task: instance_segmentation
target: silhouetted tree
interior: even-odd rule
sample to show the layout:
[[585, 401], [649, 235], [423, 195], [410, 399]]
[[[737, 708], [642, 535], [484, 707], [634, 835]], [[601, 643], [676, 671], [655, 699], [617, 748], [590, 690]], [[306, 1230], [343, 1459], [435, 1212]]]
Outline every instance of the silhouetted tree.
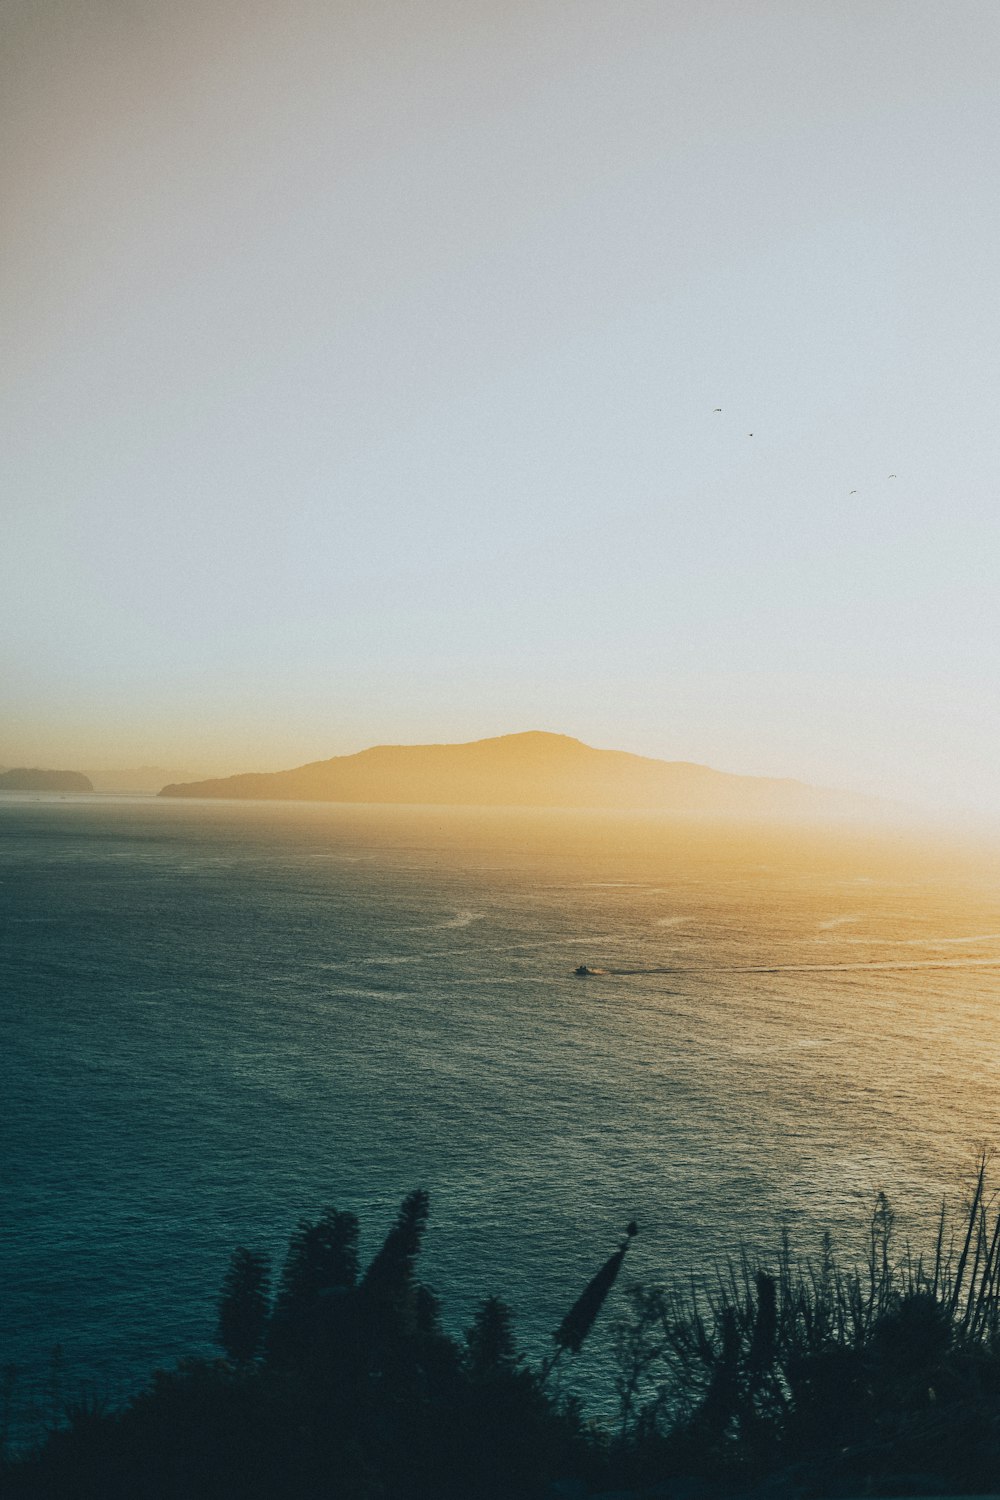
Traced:
[[291, 1236], [267, 1335], [267, 1356], [280, 1362], [312, 1357], [340, 1327], [350, 1291], [356, 1286], [358, 1263], [358, 1222], [355, 1215], [328, 1207], [315, 1224], [303, 1219]]
[[429, 1211], [429, 1196], [425, 1189], [415, 1189], [404, 1198], [395, 1223], [365, 1272], [361, 1285], [366, 1295], [374, 1298], [395, 1300], [407, 1295], [413, 1283], [413, 1273]]
[[266, 1255], [239, 1246], [233, 1253], [220, 1293], [218, 1308], [217, 1340], [233, 1364], [244, 1365], [252, 1362], [261, 1351], [269, 1312], [270, 1261]]
[[15, 1396], [18, 1382], [19, 1372], [17, 1365], [12, 1362], [6, 1362], [0, 1371], [0, 1464], [2, 1464], [6, 1454], [9, 1435], [11, 1430]]
[[481, 1382], [490, 1380], [514, 1370], [519, 1362], [513, 1332], [513, 1319], [511, 1309], [496, 1296], [486, 1298], [477, 1310], [473, 1324], [465, 1333], [466, 1353], [465, 1365], [474, 1380]]
[[418, 1189], [405, 1196], [396, 1221], [362, 1278], [360, 1289], [366, 1323], [375, 1337], [407, 1331], [415, 1327], [416, 1311], [415, 1266], [428, 1216], [429, 1198], [426, 1190]]

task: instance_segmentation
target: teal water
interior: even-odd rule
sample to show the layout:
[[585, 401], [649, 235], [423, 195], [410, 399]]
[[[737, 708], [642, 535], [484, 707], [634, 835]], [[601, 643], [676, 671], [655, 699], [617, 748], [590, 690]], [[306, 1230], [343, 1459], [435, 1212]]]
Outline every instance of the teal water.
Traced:
[[[835, 844], [747, 835], [726, 841], [660, 824], [591, 815], [10, 797], [0, 800], [0, 1043], [3, 1061], [0, 1355], [40, 1381], [48, 1346], [62, 1343], [68, 1372], [116, 1395], [157, 1365], [211, 1346], [215, 1291], [237, 1242], [280, 1252], [295, 1221], [331, 1203], [357, 1211], [372, 1249], [408, 1188], [427, 1185], [433, 1204], [423, 1272], [444, 1299], [446, 1322], [460, 1329], [480, 1295], [497, 1291], [515, 1305], [524, 1346], [534, 1354], [634, 1216], [642, 1228], [629, 1260], [633, 1277], [678, 1276], [745, 1241], [772, 1245], [783, 1222], [807, 1246], [828, 1226], [852, 1250], [878, 1187], [888, 1186], [917, 1234], [943, 1189], [957, 1189], [978, 1142], [999, 1137], [1000, 866], [843, 838]], [[607, 1324], [581, 1358], [580, 1380], [594, 1386], [610, 1357]], [[610, 972], [580, 980], [571, 971], [581, 962]]]

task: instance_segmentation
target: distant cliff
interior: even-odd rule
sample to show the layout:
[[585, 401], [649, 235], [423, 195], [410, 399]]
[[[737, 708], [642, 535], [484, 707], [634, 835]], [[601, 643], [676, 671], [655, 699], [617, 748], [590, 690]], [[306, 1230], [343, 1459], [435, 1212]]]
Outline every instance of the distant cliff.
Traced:
[[0, 773], [0, 790], [18, 791], [73, 792], [92, 792], [94, 788], [89, 778], [80, 772], [27, 768], [13, 768]]
[[639, 809], [731, 817], [858, 817], [866, 811], [865, 799], [817, 790], [800, 782], [733, 775], [691, 763], [662, 761], [618, 751], [594, 749], [569, 736], [531, 732], [454, 745], [382, 746], [276, 773], [255, 773], [163, 787], [160, 797], [337, 801], [353, 803], [388, 803]]

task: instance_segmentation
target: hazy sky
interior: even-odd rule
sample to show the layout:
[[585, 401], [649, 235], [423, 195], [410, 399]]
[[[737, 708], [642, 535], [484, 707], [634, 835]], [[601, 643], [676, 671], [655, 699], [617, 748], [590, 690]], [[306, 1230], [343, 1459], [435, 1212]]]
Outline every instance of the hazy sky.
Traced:
[[536, 727], [654, 755], [1000, 812], [1000, 425], [997, 420], [1000, 348], [1000, 9], [994, 0], [679, 0], [229, 3], [225, 0], [0, 0], [3, 360], [0, 579], [0, 764], [183, 764], [204, 771], [283, 767], [383, 741], [459, 740]]

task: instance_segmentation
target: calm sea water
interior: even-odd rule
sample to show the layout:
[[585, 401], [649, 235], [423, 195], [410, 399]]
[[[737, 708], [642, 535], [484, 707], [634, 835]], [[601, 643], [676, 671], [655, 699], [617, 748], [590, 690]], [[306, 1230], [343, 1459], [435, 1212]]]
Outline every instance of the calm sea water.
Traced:
[[[481, 1295], [496, 1291], [514, 1303], [525, 1348], [534, 1354], [634, 1216], [642, 1231], [629, 1256], [632, 1277], [674, 1278], [745, 1241], [771, 1246], [784, 1223], [807, 1249], [827, 1226], [852, 1251], [878, 1186], [887, 1187], [916, 1235], [943, 1190], [959, 1191], [978, 1142], [1000, 1138], [1000, 863], [872, 840], [715, 834], [618, 816], [12, 797], [0, 800], [0, 1036], [3, 1064], [0, 1263], [2, 1357], [38, 1374], [50, 1344], [62, 1343], [69, 1372], [115, 1392], [183, 1352], [210, 1349], [216, 1289], [237, 1242], [279, 1253], [297, 1219], [332, 1203], [360, 1213], [366, 1248], [374, 1249], [408, 1188], [428, 1186], [433, 1208], [423, 1267], [458, 1330]], [[598, 1335], [580, 1360], [584, 1384], [599, 1375], [608, 1346]], [[582, 962], [610, 972], [581, 980], [571, 970]]]

